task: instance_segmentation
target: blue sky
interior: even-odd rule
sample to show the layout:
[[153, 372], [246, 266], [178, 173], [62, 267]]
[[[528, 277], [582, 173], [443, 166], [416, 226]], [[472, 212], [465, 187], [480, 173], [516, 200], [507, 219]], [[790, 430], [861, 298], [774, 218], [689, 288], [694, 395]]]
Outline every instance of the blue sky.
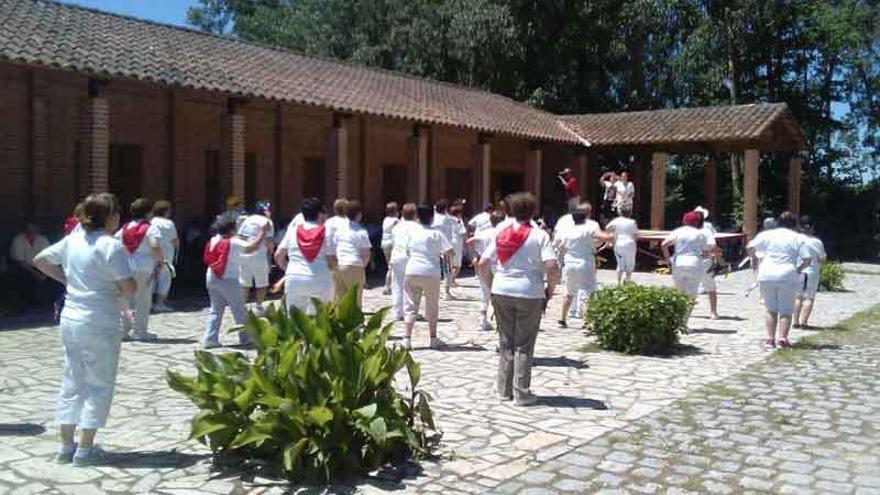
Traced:
[[168, 24], [174, 24], [182, 26], [186, 26], [186, 14], [188, 7], [199, 4], [198, 0], [62, 0], [64, 2], [135, 17]]

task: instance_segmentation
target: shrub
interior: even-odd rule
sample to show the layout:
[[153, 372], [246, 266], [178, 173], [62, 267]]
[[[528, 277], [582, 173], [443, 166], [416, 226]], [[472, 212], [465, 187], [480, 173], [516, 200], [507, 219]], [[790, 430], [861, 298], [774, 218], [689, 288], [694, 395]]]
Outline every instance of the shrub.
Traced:
[[[166, 377], [170, 387], [191, 399], [201, 410], [192, 420], [190, 436], [208, 445], [220, 461], [238, 461], [268, 468], [270, 474], [282, 474], [292, 479], [311, 481], [329, 481], [334, 475], [360, 472], [411, 454], [420, 456], [428, 453], [428, 432], [435, 429], [427, 393], [417, 390], [421, 368], [404, 348], [385, 346], [393, 326], [381, 325], [387, 310], [380, 311], [366, 321], [355, 301], [355, 291], [350, 291], [337, 305], [329, 306], [316, 301], [317, 315], [311, 318], [298, 310], [270, 309], [263, 319], [250, 314], [245, 329], [251, 333], [258, 354], [252, 363], [241, 353], [214, 354], [202, 351], [196, 351], [197, 377], [188, 377], [169, 370]], [[405, 367], [410, 381], [407, 398], [394, 389], [394, 376]]]
[[601, 348], [608, 350], [627, 353], [650, 353], [667, 352], [679, 342], [680, 334], [687, 332], [687, 318], [693, 304], [692, 300], [684, 293], [674, 288], [641, 286], [629, 282], [615, 287], [603, 289], [594, 293], [590, 299], [585, 314], [585, 319], [589, 333], [595, 336]]
[[841, 263], [834, 261], [829, 261], [822, 265], [820, 273], [820, 279], [819, 286], [822, 291], [840, 292], [845, 290], [843, 282], [845, 278], [845, 272]]

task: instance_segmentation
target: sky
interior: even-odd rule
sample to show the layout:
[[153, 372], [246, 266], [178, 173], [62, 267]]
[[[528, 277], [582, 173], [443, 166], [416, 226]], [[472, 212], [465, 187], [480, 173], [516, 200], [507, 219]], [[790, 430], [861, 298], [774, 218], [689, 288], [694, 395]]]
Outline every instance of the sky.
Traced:
[[198, 5], [198, 0], [61, 0], [65, 3], [74, 4], [119, 14], [127, 15], [156, 22], [186, 26], [186, 15], [188, 7]]

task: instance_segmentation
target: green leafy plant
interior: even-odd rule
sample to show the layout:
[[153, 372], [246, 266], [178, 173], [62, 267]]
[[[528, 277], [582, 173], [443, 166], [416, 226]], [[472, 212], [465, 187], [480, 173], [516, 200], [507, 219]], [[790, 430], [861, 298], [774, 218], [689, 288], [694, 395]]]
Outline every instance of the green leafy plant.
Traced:
[[836, 261], [829, 261], [822, 265], [820, 273], [820, 279], [819, 286], [822, 291], [839, 292], [846, 290], [843, 284], [846, 274], [841, 263]]
[[[354, 291], [350, 291], [335, 305], [325, 305], [316, 300], [317, 314], [312, 318], [298, 310], [270, 309], [262, 319], [250, 313], [244, 329], [251, 333], [257, 353], [253, 363], [242, 353], [216, 354], [196, 351], [197, 376], [190, 377], [168, 370], [167, 380], [171, 388], [187, 396], [201, 410], [192, 420], [190, 436], [208, 445], [221, 461], [238, 461], [268, 468], [293, 479], [312, 481], [328, 481], [336, 475], [357, 473], [409, 455], [422, 456], [430, 453], [429, 433], [436, 431], [428, 393], [417, 389], [421, 367], [404, 348], [386, 346], [392, 326], [382, 324], [387, 311], [383, 309], [366, 320], [357, 304]], [[410, 383], [407, 394], [403, 395], [394, 388], [394, 379], [405, 367]]]
[[600, 347], [606, 350], [628, 353], [661, 353], [670, 351], [679, 341], [680, 335], [687, 330], [687, 318], [693, 304], [692, 300], [684, 293], [674, 288], [643, 286], [629, 283], [597, 291], [590, 297], [585, 313], [586, 325], [590, 334], [595, 336]]

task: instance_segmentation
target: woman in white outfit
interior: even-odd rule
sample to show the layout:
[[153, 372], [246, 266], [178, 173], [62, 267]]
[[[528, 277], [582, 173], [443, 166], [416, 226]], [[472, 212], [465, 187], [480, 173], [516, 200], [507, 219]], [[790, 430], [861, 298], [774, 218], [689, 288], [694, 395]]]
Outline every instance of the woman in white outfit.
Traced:
[[788, 339], [800, 274], [812, 261], [812, 256], [803, 236], [795, 231], [796, 221], [792, 213], [784, 212], [779, 218], [777, 228], [760, 232], [747, 246], [753, 267], [757, 267], [757, 277], [766, 310], [765, 321], [767, 334], [764, 345], [768, 348], [789, 347], [790, 343]]
[[794, 328], [809, 328], [809, 319], [812, 312], [815, 298], [818, 291], [822, 265], [827, 261], [827, 255], [822, 241], [816, 236], [808, 216], [804, 215], [800, 222], [801, 233], [805, 236], [805, 243], [811, 252], [811, 263], [802, 273], [795, 305], [794, 316], [792, 324]]
[[279, 244], [275, 253], [275, 263], [285, 271], [285, 301], [288, 308], [295, 307], [310, 315], [314, 315], [316, 311], [310, 299], [317, 299], [326, 304], [331, 301], [333, 288], [331, 270], [336, 268], [335, 246], [325, 227], [321, 222], [322, 203], [318, 198], [306, 198], [302, 205], [302, 222], [289, 230]]
[[[682, 221], [682, 226], [672, 231], [664, 240], [661, 245], [662, 252], [672, 270], [673, 280], [676, 287], [694, 299], [697, 295], [703, 272], [703, 260], [706, 254], [708, 243], [704, 233], [700, 229], [701, 218], [699, 214], [694, 212], [689, 212], [684, 214]], [[674, 247], [674, 256], [670, 256], [669, 247]]]
[[174, 264], [180, 245], [176, 227], [171, 217], [172, 205], [169, 201], [160, 200], [155, 202], [153, 209], [152, 225], [160, 230], [160, 245], [163, 255], [164, 268], [158, 272], [155, 291], [156, 295], [156, 301], [152, 308], [154, 312], [168, 312], [173, 310], [166, 304], [174, 275]]
[[392, 298], [392, 320], [397, 321], [403, 321], [405, 310], [405, 286], [404, 286], [406, 267], [408, 259], [407, 252], [407, 242], [412, 231], [421, 228], [416, 220], [416, 205], [412, 203], [403, 204], [402, 213], [402, 221], [396, 224], [392, 232], [392, 247], [390, 257], [390, 265], [392, 272], [391, 294]]
[[[119, 326], [120, 311], [125, 307], [125, 301], [136, 292], [136, 284], [128, 254], [120, 241], [111, 235], [119, 226], [119, 205], [115, 195], [100, 193], [88, 196], [83, 203], [80, 228], [38, 254], [33, 262], [39, 270], [67, 287], [66, 302], [61, 314], [60, 326], [64, 363], [60, 392], [56, 412], [56, 421], [60, 424], [62, 445], [56, 456], [58, 462], [88, 465], [100, 460], [100, 451], [93, 446], [97, 429], [105, 426], [114, 393], [122, 333]], [[79, 444], [74, 443], [76, 427], [81, 428]]]
[[274, 251], [274, 224], [271, 218], [272, 214], [270, 201], [265, 200], [257, 201], [254, 207], [255, 213], [246, 217], [240, 221], [237, 231], [238, 236], [246, 242], [251, 242], [258, 236], [261, 230], [266, 230], [262, 248], [242, 256], [239, 274], [239, 280], [242, 292], [242, 299], [247, 303], [251, 288], [255, 288], [256, 311], [261, 314], [264, 310], [263, 306], [268, 290], [271, 267], [269, 261]]
[[122, 322], [124, 340], [134, 339], [145, 342], [156, 341], [158, 335], [148, 332], [148, 325], [154, 285], [160, 271], [168, 269], [164, 266], [164, 255], [161, 249], [161, 231], [150, 223], [154, 201], [146, 198], [138, 198], [131, 205], [132, 220], [124, 225], [116, 234], [129, 255], [129, 262], [137, 283], [137, 289], [129, 302], [133, 313], [131, 318], [124, 316]]
[[563, 328], [567, 327], [567, 317], [573, 302], [578, 299], [579, 294], [583, 292], [586, 300], [597, 289], [596, 268], [594, 253], [596, 241], [605, 242], [610, 240], [611, 236], [600, 229], [596, 223], [587, 223], [587, 212], [579, 206], [572, 214], [573, 225], [560, 232], [559, 236], [555, 241], [558, 247], [558, 251], [563, 255], [563, 275], [566, 286], [566, 290], [562, 305], [562, 316], [558, 323]]
[[[500, 210], [494, 210], [489, 217], [489, 228], [484, 228], [475, 232], [473, 237], [467, 240], [467, 244], [472, 248], [473, 252], [474, 266], [477, 266], [480, 258], [485, 250], [494, 240], [497, 230], [497, 226], [501, 224], [505, 218], [505, 214]], [[485, 276], [478, 276], [481, 290], [480, 330], [487, 331], [493, 329], [488, 318], [488, 311], [491, 301], [491, 289], [493, 276], [492, 267], [490, 266]]]
[[463, 212], [463, 207], [461, 203], [455, 203], [449, 210], [449, 218], [454, 220], [454, 226], [452, 232], [452, 237], [453, 253], [451, 261], [451, 266], [450, 281], [452, 286], [457, 286], [456, 281], [461, 269], [463, 259], [464, 243], [466, 236], [467, 230], [462, 218]]
[[708, 254], [703, 261], [703, 267], [702, 280], [700, 286], [701, 291], [706, 293], [709, 299], [710, 319], [719, 319], [717, 307], [717, 286], [713, 269], [714, 264], [720, 257], [720, 253], [715, 238], [716, 231], [713, 225], [708, 220], [709, 213], [707, 209], [701, 206], [697, 206], [693, 211], [701, 215], [701, 229], [706, 237]]
[[609, 222], [606, 226], [606, 230], [613, 235], [613, 248], [617, 263], [616, 271], [618, 285], [624, 281], [631, 281], [632, 274], [635, 268], [636, 254], [637, 248], [635, 239], [638, 231], [638, 227], [636, 221], [631, 218], [631, 210], [626, 208], [621, 208], [618, 210], [619, 216]]
[[398, 204], [392, 201], [386, 204], [385, 211], [385, 217], [382, 224], [382, 230], [381, 247], [387, 267], [385, 286], [383, 292], [384, 295], [390, 295], [392, 290], [392, 269], [391, 264], [392, 236], [392, 232], [394, 228], [401, 220], [399, 215]]
[[434, 220], [434, 212], [430, 205], [422, 204], [417, 207], [418, 226], [408, 236], [406, 243], [407, 262], [404, 281], [406, 298], [405, 313], [405, 348], [412, 349], [411, 338], [421, 298], [425, 296], [425, 315], [429, 327], [430, 347], [436, 348], [442, 345], [437, 336], [437, 328], [439, 317], [439, 302], [441, 278], [441, 259], [449, 259], [453, 251], [453, 247], [444, 233], [432, 227]]
[[[203, 344], [206, 349], [221, 346], [219, 333], [226, 306], [230, 308], [236, 324], [243, 325], [246, 320], [246, 310], [242, 291], [239, 285], [240, 268], [244, 255], [266, 248], [263, 242], [269, 231], [269, 224], [264, 224], [250, 242], [235, 236], [236, 226], [236, 216], [234, 212], [221, 214], [215, 221], [212, 230], [216, 233], [206, 244], [203, 259], [207, 266], [206, 275], [206, 287], [210, 301], [210, 311], [203, 340]], [[250, 343], [249, 335], [242, 331], [239, 335], [239, 343], [243, 345]]]

